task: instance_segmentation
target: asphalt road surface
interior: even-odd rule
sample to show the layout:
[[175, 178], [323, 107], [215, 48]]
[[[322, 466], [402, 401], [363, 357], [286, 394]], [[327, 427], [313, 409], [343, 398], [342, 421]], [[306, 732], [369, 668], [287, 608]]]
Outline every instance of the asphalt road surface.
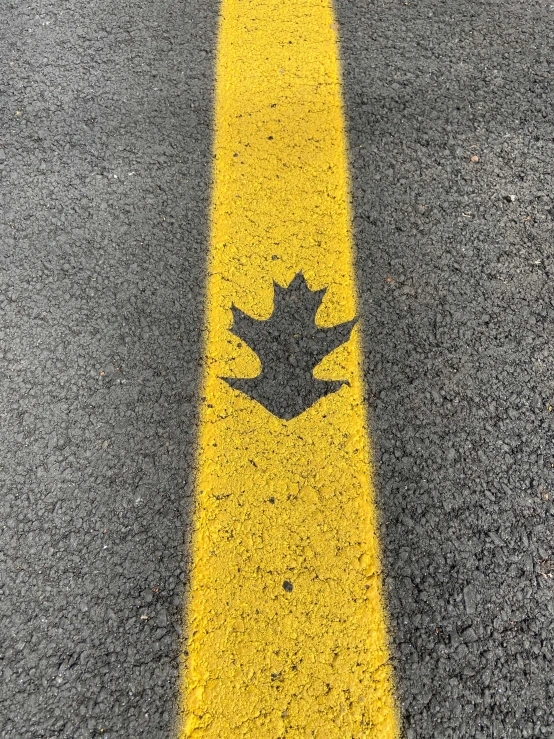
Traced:
[[[199, 379], [211, 158], [216, 2], [41, 0], [30, 5], [4, 0], [0, 30], [0, 229], [0, 366], [2, 387], [0, 437], [0, 736], [7, 739], [156, 739], [170, 736], [174, 718]], [[554, 465], [552, 324], [554, 315], [553, 49], [554, 5], [534, 1], [342, 0], [336, 3], [342, 46], [366, 372], [396, 683], [406, 739], [554, 737]]]

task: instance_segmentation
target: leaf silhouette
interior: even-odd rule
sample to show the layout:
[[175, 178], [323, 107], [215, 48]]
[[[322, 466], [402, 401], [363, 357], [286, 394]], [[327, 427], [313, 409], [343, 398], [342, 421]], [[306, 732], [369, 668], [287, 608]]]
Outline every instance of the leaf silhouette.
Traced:
[[321, 398], [340, 389], [347, 380], [327, 381], [314, 378], [313, 369], [322, 359], [349, 339], [357, 318], [327, 329], [318, 327], [315, 322], [315, 317], [326, 290], [310, 291], [302, 273], [298, 273], [286, 289], [274, 282], [274, 306], [272, 314], [268, 320], [257, 320], [232, 305], [233, 325], [231, 330], [237, 337], [245, 342], [257, 353], [262, 365], [262, 372], [256, 378], [221, 378], [233, 388], [245, 394], [265, 407], [270, 413], [284, 420], [289, 420], [299, 415]]

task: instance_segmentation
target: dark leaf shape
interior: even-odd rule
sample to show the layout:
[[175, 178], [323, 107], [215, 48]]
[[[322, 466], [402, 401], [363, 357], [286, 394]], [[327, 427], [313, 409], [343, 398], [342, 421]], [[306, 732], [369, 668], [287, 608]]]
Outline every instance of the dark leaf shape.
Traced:
[[232, 305], [233, 321], [232, 332], [251, 347], [257, 353], [262, 365], [262, 372], [256, 378], [223, 378], [231, 387], [244, 393], [262, 405], [275, 416], [289, 420], [299, 415], [321, 398], [340, 389], [347, 381], [324, 381], [313, 378], [313, 369], [322, 359], [349, 339], [357, 318], [327, 329], [316, 327], [315, 316], [327, 289], [312, 292], [308, 287], [302, 273], [298, 273], [286, 289], [274, 282], [274, 308], [269, 320], [258, 320], [249, 316], [236, 307]]

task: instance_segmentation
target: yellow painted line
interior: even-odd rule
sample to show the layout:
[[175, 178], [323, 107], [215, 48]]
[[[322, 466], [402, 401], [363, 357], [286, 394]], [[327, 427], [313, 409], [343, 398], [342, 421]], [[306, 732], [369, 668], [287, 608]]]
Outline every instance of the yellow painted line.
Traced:
[[233, 326], [232, 304], [254, 318], [267, 320], [273, 311], [274, 280], [284, 288], [301, 271], [311, 291], [329, 287], [317, 315], [318, 326], [334, 326], [356, 316], [356, 303], [345, 134], [342, 107], [336, 24], [328, 0], [222, 0], [217, 65], [214, 166], [203, 399], [199, 440], [191, 582], [187, 612], [187, 656], [183, 664], [181, 737], [208, 739], [312, 737], [319, 739], [394, 739], [399, 733], [388, 650], [362, 381], [359, 324], [348, 341], [325, 358], [313, 374], [320, 379], [345, 379], [350, 382], [289, 421], [282, 420], [220, 378], [257, 376], [261, 363], [252, 349], [228, 330]]

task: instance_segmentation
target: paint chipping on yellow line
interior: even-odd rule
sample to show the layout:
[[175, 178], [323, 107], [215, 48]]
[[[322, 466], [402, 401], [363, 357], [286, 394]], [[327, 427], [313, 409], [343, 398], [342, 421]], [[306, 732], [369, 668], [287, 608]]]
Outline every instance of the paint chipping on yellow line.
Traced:
[[261, 363], [255, 352], [229, 330], [233, 324], [232, 305], [254, 318], [268, 320], [274, 306], [274, 281], [285, 288], [301, 271], [311, 291], [329, 287], [315, 318], [318, 326], [333, 326], [351, 320], [356, 314], [346, 152], [335, 20], [329, 3], [318, 0], [222, 0], [217, 73], [215, 154], [208, 284], [204, 387], [199, 441], [190, 597], [187, 609], [187, 656], [183, 665], [181, 738], [210, 739], [313, 737], [320, 739], [396, 739], [398, 731], [381, 591], [379, 556], [361, 375], [360, 327], [356, 325], [350, 339], [326, 357], [313, 373], [318, 379], [350, 381], [289, 421], [282, 420], [220, 378], [257, 376]]

